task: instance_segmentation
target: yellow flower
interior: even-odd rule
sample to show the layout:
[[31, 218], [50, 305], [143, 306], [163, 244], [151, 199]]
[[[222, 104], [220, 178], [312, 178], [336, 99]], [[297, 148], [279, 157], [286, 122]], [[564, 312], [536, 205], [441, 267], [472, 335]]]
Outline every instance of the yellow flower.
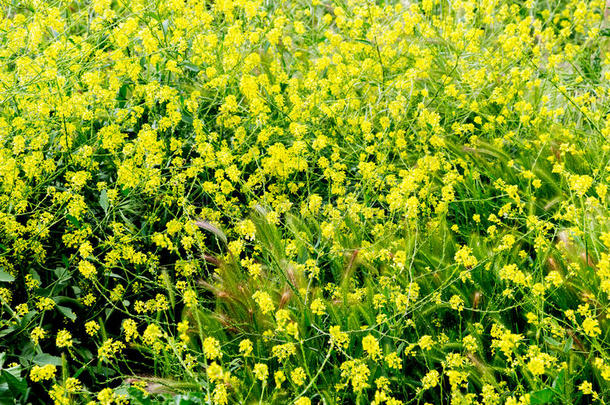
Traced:
[[216, 339], [212, 337], [207, 337], [203, 343], [203, 349], [205, 357], [210, 360], [213, 360], [220, 357], [221, 353], [220, 342]]
[[255, 377], [261, 381], [266, 381], [266, 378], [267, 380], [269, 374], [267, 365], [263, 363], [258, 363], [254, 365], [254, 370], [253, 370]]
[[177, 323], [177, 330], [179, 334], [180, 339], [184, 341], [184, 342], [188, 342], [190, 340], [189, 336], [187, 332], [188, 332], [190, 326], [188, 320], [185, 320]]
[[370, 370], [367, 365], [360, 361], [354, 360], [350, 360], [341, 364], [340, 368], [341, 370], [341, 377], [349, 379], [352, 385], [354, 392], [358, 393], [369, 386], [368, 381], [370, 374]]
[[282, 384], [286, 379], [285, 374], [282, 370], [275, 371], [274, 378], [276, 386], [276, 387], [280, 387]]
[[192, 308], [196, 306], [197, 304], [197, 296], [195, 291], [190, 289], [189, 289], [185, 291], [183, 295], [183, 299], [185, 304], [188, 308]]
[[112, 338], [108, 338], [98, 349], [98, 356], [100, 360], [105, 361], [109, 361], [116, 357], [116, 356], [121, 350], [125, 348], [125, 346], [121, 341], [116, 341]]
[[291, 378], [294, 384], [298, 386], [302, 385], [305, 381], [306, 375], [304, 370], [300, 367], [298, 367], [291, 372]]
[[86, 260], [81, 260], [78, 265], [78, 269], [81, 274], [87, 279], [91, 279], [96, 275], [97, 271], [94, 265], [90, 262]]
[[321, 316], [325, 314], [326, 307], [324, 303], [320, 298], [316, 299], [312, 302], [310, 307], [313, 313], [317, 315]]
[[458, 264], [462, 265], [467, 268], [471, 268], [477, 265], [478, 261], [472, 253], [472, 249], [464, 244], [455, 254], [454, 259]]
[[431, 350], [432, 347], [434, 343], [434, 341], [431, 336], [427, 335], [424, 335], [420, 338], [418, 343], [421, 349], [427, 351]]
[[162, 332], [158, 325], [154, 324], [149, 324], [146, 328], [143, 334], [142, 333], [142, 338], [145, 343], [151, 345], [157, 341], [162, 335]]
[[91, 336], [95, 335], [99, 330], [100, 329], [100, 325], [95, 321], [88, 321], [85, 325], [85, 329], [87, 334]]
[[226, 405], [228, 402], [228, 395], [226, 387], [224, 384], [219, 384], [215, 386], [213, 393], [213, 398], [214, 404], [221, 405]]
[[44, 329], [38, 326], [34, 328], [30, 334], [30, 338], [34, 344], [34, 345], [38, 345], [39, 341], [45, 338], [46, 333]]
[[274, 357], [277, 357], [280, 363], [284, 362], [289, 356], [296, 354], [296, 348], [295, 344], [289, 342], [285, 344], [280, 345], [276, 345], [272, 347], [272, 353]]
[[584, 320], [582, 324], [583, 329], [587, 335], [594, 338], [600, 335], [601, 333], [601, 329], [600, 329], [598, 320], [591, 317], [587, 316]]
[[451, 306], [451, 308], [460, 312], [464, 309], [464, 302], [462, 298], [458, 295], [454, 295], [450, 298], [449, 302]]
[[70, 377], [66, 379], [65, 384], [64, 384], [67, 391], [73, 393], [78, 391], [82, 389], [82, 385], [80, 381], [76, 378], [72, 377]]
[[270, 295], [268, 293], [260, 291], [256, 291], [252, 297], [257, 303], [261, 309], [264, 315], [273, 311], [274, 311], [274, 305]]
[[135, 321], [132, 319], [126, 319], [122, 324], [125, 335], [125, 342], [129, 342], [133, 340], [138, 337], [137, 325]]
[[51, 309], [55, 307], [55, 301], [52, 299], [48, 297], [40, 297], [37, 303], [36, 302], [36, 307], [41, 311], [51, 310]]
[[103, 405], [110, 405], [115, 401], [117, 397], [113, 390], [110, 388], [104, 388], [99, 392], [97, 396], [97, 400]]
[[299, 397], [294, 403], [294, 405], [311, 405], [311, 401], [309, 398], [305, 397]]
[[434, 370], [430, 370], [422, 379], [422, 389], [425, 390], [436, 387], [438, 384], [440, 375], [439, 375], [438, 371]]
[[299, 327], [297, 323], [298, 322], [290, 322], [286, 328], [286, 332], [289, 336], [290, 335], [295, 339], [299, 339]]
[[38, 382], [48, 380], [54, 377], [56, 370], [56, 366], [49, 364], [42, 366], [34, 365], [30, 372], [30, 379], [34, 382]]
[[584, 394], [582, 395], [590, 395], [594, 393], [593, 389], [592, 388], [592, 383], [591, 383], [587, 381], [583, 381], [579, 386], [579, 390]]
[[528, 284], [531, 278], [531, 275], [526, 276], [525, 273], [518, 269], [517, 265], [513, 264], [509, 264], [502, 267], [499, 272], [499, 275], [502, 280], [509, 281], [516, 284], [524, 286]]
[[67, 330], [63, 329], [57, 333], [56, 339], [56, 343], [57, 347], [61, 348], [66, 347], [72, 347], [73, 343], [71, 334]]
[[475, 337], [471, 335], [467, 335], [462, 339], [465, 349], [471, 352], [476, 352], [478, 348], [477, 341]]
[[570, 187], [577, 195], [577, 196], [582, 197], [586, 193], [593, 183], [594, 179], [587, 175], [578, 176], [580, 175], [571, 175], [569, 179]]
[[378, 342], [376, 338], [370, 334], [363, 338], [362, 345], [363, 345], [363, 349], [368, 355], [371, 359], [376, 360], [381, 357], [381, 349]]
[[336, 346], [341, 347], [345, 349], [349, 346], [349, 338], [346, 332], [341, 332], [340, 326], [336, 325], [331, 327], [330, 327], [329, 331], [330, 335], [330, 342], [332, 346]]
[[528, 370], [534, 375], [541, 375], [545, 373], [545, 365], [544, 358], [543, 358], [539, 356], [531, 358], [527, 365]]
[[171, 237], [182, 230], [182, 225], [179, 220], [173, 219], [166, 224], [167, 232]]
[[248, 339], [244, 339], [240, 342], [239, 346], [239, 350], [241, 354], [245, 357], [249, 356], [253, 350], [253, 346], [252, 342]]
[[218, 364], [219, 363], [213, 362], [207, 366], [206, 374], [211, 381], [216, 382], [222, 380], [224, 372], [222, 368], [223, 367]]
[[401, 369], [402, 365], [402, 361], [398, 354], [395, 352], [390, 352], [385, 358], [386, 362], [387, 362], [389, 367], [397, 370]]
[[250, 220], [245, 220], [241, 222], [240, 222], [236, 228], [236, 231], [247, 240], [253, 241], [255, 239], [256, 231], [256, 227], [254, 223]]

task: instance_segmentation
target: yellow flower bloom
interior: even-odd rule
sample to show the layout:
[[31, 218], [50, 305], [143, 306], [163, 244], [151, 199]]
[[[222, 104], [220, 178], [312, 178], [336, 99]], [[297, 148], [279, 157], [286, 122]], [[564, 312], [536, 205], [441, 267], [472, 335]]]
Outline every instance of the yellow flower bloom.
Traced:
[[264, 315], [271, 312], [274, 311], [274, 305], [270, 295], [266, 292], [256, 291], [252, 297], [257, 303], [261, 309]]
[[300, 366], [292, 371], [290, 375], [292, 380], [294, 384], [298, 386], [302, 385], [305, 381], [306, 377], [305, 371]]
[[71, 334], [67, 330], [63, 329], [57, 333], [56, 339], [56, 343], [57, 347], [61, 348], [68, 347], [72, 347], [73, 343]]
[[381, 349], [378, 342], [376, 338], [369, 334], [363, 338], [362, 345], [363, 345], [363, 349], [368, 355], [371, 359], [376, 360], [381, 357]]
[[34, 382], [38, 382], [48, 380], [54, 378], [56, 371], [56, 366], [49, 364], [42, 366], [34, 365], [30, 372], [30, 379]]
[[220, 342], [216, 339], [212, 337], [207, 337], [203, 343], [203, 350], [205, 355], [207, 359], [212, 360], [216, 359], [221, 357]]
[[255, 377], [259, 380], [262, 381], [266, 381], [266, 378], [267, 380], [269, 374], [267, 365], [262, 363], [258, 363], [254, 365], [254, 369], [253, 369]]
[[244, 340], [240, 341], [239, 348], [240, 353], [245, 357], [249, 356], [251, 353], [253, 349], [253, 345], [251, 340], [247, 339], [242, 339]]

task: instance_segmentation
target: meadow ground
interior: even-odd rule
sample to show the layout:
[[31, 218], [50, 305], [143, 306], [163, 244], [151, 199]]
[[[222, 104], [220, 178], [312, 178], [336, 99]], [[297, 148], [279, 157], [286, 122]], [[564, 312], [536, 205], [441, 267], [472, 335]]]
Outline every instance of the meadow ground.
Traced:
[[0, 404], [387, 404], [573, 404], [610, 402], [610, 194], [610, 15], [606, 0], [424, 0], [420, 1], [316, 0], [3, 0], [0, 4]]

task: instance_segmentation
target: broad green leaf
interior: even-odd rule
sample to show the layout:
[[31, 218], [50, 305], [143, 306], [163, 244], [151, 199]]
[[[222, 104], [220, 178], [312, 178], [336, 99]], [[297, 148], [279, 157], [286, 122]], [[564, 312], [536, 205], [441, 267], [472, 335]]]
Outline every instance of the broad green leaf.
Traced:
[[562, 390], [564, 386], [565, 382], [565, 369], [564, 369], [557, 375], [552, 384], [552, 388], [556, 390]]
[[17, 392], [21, 394], [21, 395], [25, 395], [27, 388], [27, 382], [23, 379], [15, 377], [14, 375], [5, 370], [2, 370], [1, 377], [7, 383], [9, 387], [13, 392]]
[[183, 62], [181, 65], [186, 69], [191, 71], [197, 73], [201, 70], [200, 67], [192, 63], [188, 62]]
[[76, 316], [70, 307], [60, 306], [58, 305], [57, 307], [60, 312], [65, 316], [70, 319], [70, 320], [75, 321], [77, 317]]
[[109, 204], [109, 200], [107, 195], [107, 191], [105, 189], [101, 191], [99, 199], [99, 203], [103, 210], [106, 215], [108, 212]]
[[39, 366], [43, 366], [47, 364], [51, 364], [57, 366], [61, 366], [61, 358], [56, 356], [52, 356], [52, 355], [46, 353], [42, 353], [34, 357], [33, 362]]
[[10, 274], [3, 269], [0, 269], [0, 281], [5, 282], [13, 282], [15, 279], [15, 277]]
[[530, 404], [533, 405], [542, 404], [546, 404], [552, 402], [554, 395], [554, 394], [553, 390], [549, 388], [545, 388], [545, 389], [538, 391], [535, 392], [530, 395]]
[[67, 214], [66, 217], [70, 223], [72, 223], [75, 227], [80, 228], [80, 223], [77, 218], [69, 214]]

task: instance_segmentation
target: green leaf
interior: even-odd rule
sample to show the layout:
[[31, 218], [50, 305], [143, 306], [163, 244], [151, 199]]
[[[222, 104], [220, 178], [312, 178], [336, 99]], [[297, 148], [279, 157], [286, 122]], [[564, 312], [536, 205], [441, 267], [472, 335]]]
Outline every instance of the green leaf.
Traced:
[[0, 281], [5, 282], [12, 282], [15, 280], [14, 276], [13, 276], [7, 272], [3, 269], [0, 269]]
[[172, 402], [176, 405], [196, 405], [206, 403], [202, 400], [201, 396], [195, 393], [191, 393], [187, 394], [180, 394], [175, 396], [174, 398], [174, 402]]
[[19, 378], [19, 379], [12, 374], [5, 370], [2, 370], [1, 378], [7, 383], [11, 391], [20, 393], [21, 395], [25, 395], [27, 388], [27, 382], [23, 379]]
[[197, 73], [201, 70], [200, 67], [192, 63], [188, 62], [183, 62], [181, 65], [186, 69], [191, 71]]
[[183, 122], [189, 125], [192, 125], [193, 121], [193, 117], [190, 115], [186, 114], [182, 114], [182, 122]]
[[76, 319], [76, 316], [70, 307], [60, 306], [58, 304], [57, 308], [63, 315], [73, 321], [77, 320]]
[[15, 400], [14, 395], [11, 391], [11, 389], [9, 388], [7, 383], [0, 383], [0, 403], [3, 404], [13, 404]]
[[6, 327], [8, 328], [3, 328], [0, 332], [0, 337], [3, 337], [10, 334], [11, 333], [15, 331], [15, 328], [13, 327]]
[[80, 228], [80, 222], [73, 216], [69, 214], [67, 214], [66, 217], [70, 223], [72, 223], [75, 227]]
[[545, 389], [535, 392], [530, 395], [530, 404], [532, 405], [543, 404], [551, 403], [554, 396], [554, 393], [552, 389], [548, 388], [545, 388]]
[[369, 45], [373, 46], [372, 45], [374, 44], [370, 41], [365, 39], [355, 38], [354, 40], [361, 43]]
[[119, 108], [123, 108], [127, 102], [129, 89], [129, 83], [124, 83], [119, 90], [117, 98]]
[[37, 313], [34, 311], [30, 311], [21, 318], [20, 327], [23, 328], [27, 328], [30, 322], [35, 315]]
[[107, 214], [109, 206], [109, 202], [107, 194], [107, 192], [104, 188], [104, 190], [102, 190], [100, 194], [99, 203], [102, 208], [103, 209], [105, 214]]
[[545, 336], [544, 339], [545, 342], [552, 346], [561, 346], [562, 344], [558, 341], [557, 340], [547, 336]]
[[42, 353], [34, 357], [33, 362], [34, 363], [40, 366], [43, 366], [47, 364], [51, 364], [57, 366], [61, 366], [62, 362], [60, 357], [54, 356], [51, 355], [46, 353]]
[[137, 231], [136, 227], [135, 226], [124, 214], [122, 210], [118, 210], [118, 212], [120, 216], [123, 220], [124, 221], [124, 225], [130, 230], [130, 232], [136, 233]]
[[572, 349], [573, 345], [573, 341], [572, 337], [568, 337], [568, 338], [566, 341], [563, 349], [564, 353], [567, 353]]
[[556, 377], [553, 382], [552, 384], [552, 388], [559, 391], [563, 390], [565, 383], [565, 369], [563, 369]]
[[69, 271], [66, 267], [57, 267], [54, 271], [54, 272], [56, 276], [56, 281], [59, 285], [60, 284], [71, 279], [71, 275]]

